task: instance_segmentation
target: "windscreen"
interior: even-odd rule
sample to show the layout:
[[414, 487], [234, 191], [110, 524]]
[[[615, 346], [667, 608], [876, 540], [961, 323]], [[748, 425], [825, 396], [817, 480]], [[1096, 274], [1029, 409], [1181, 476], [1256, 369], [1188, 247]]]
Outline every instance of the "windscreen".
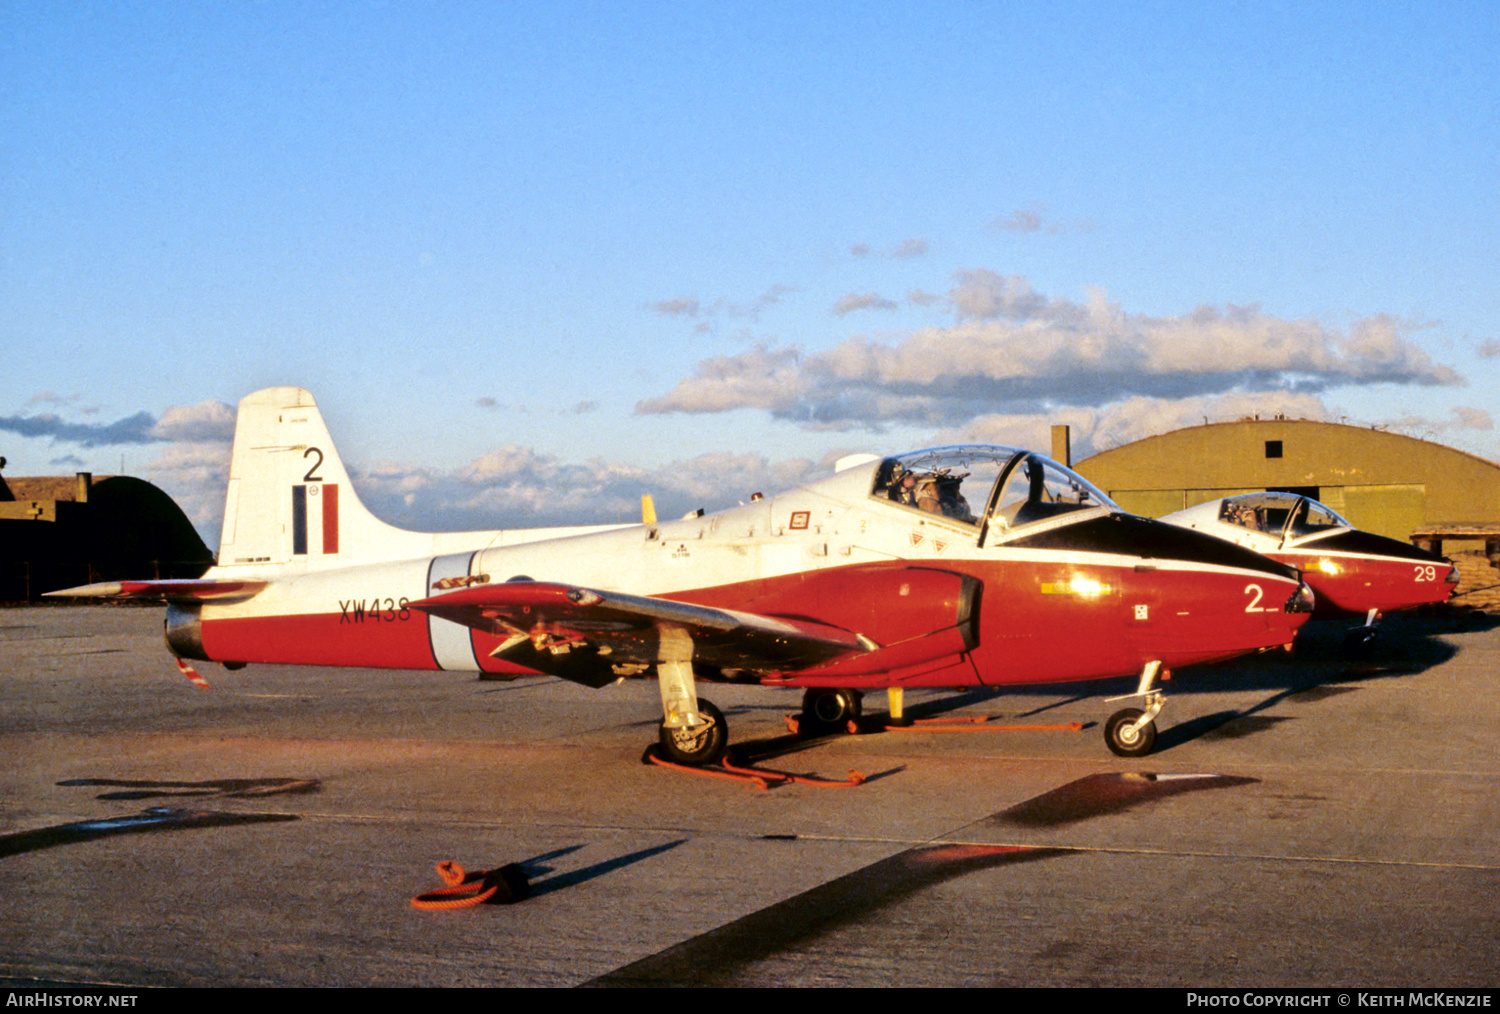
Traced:
[[1335, 512], [1321, 503], [1292, 493], [1270, 491], [1262, 493], [1252, 493], [1226, 498], [1220, 506], [1219, 518], [1222, 522], [1279, 539], [1285, 537], [1300, 538], [1352, 526]]
[[978, 445], [949, 447], [913, 452], [885, 459], [878, 470], [871, 496], [979, 529], [988, 514], [989, 530], [997, 537], [1013, 529], [1080, 511], [1099, 508], [1118, 510], [1117, 505], [1081, 476], [1037, 454], [1003, 446]]
[[1031, 524], [1056, 518], [1075, 512], [1097, 508], [1120, 509], [1112, 500], [1082, 477], [1055, 462], [1036, 454], [1026, 454], [1013, 464], [1003, 479], [1003, 487], [996, 498], [991, 517], [991, 531], [997, 535]]

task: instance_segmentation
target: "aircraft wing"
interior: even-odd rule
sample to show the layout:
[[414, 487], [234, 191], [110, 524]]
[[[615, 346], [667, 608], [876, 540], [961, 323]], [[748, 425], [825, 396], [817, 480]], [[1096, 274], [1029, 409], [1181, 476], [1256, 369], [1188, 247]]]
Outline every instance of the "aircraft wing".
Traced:
[[535, 670], [593, 686], [602, 686], [661, 660], [664, 631], [681, 631], [691, 637], [694, 663], [758, 674], [799, 670], [850, 655], [874, 651], [880, 646], [854, 632], [812, 621], [768, 616], [659, 598], [593, 590], [554, 583], [516, 582], [497, 585], [473, 586], [409, 603], [411, 608], [502, 638], [490, 655]]
[[264, 588], [268, 582], [260, 580], [193, 579], [171, 579], [104, 582], [44, 593], [44, 597], [61, 597], [126, 599], [130, 598], [176, 601], [200, 601], [205, 600], [228, 601], [252, 597]]

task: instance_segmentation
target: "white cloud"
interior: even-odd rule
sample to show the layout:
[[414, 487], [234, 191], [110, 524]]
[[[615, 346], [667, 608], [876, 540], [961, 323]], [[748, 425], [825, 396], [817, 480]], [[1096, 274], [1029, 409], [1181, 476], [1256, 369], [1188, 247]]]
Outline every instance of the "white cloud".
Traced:
[[162, 489], [179, 505], [211, 549], [216, 549], [222, 523], [231, 452], [230, 442], [210, 441], [174, 443], [166, 445], [156, 459], [147, 466], [142, 477]]
[[1031, 209], [1019, 209], [1012, 211], [1009, 215], [995, 218], [992, 223], [992, 228], [998, 231], [1011, 232], [1036, 232], [1042, 229], [1042, 217], [1038, 211]]
[[851, 256], [858, 258], [877, 256], [895, 259], [910, 259], [924, 256], [929, 252], [930, 246], [928, 240], [913, 237], [903, 241], [892, 248], [878, 254], [868, 243], [857, 243], [852, 245], [850, 249]]
[[698, 300], [688, 297], [681, 297], [675, 299], [659, 301], [650, 306], [659, 314], [665, 316], [683, 316], [696, 317], [701, 309]]
[[1060, 235], [1072, 233], [1085, 233], [1093, 231], [1094, 226], [1088, 220], [1078, 220], [1070, 223], [1049, 219], [1046, 215], [1046, 207], [1038, 205], [1014, 210], [1007, 215], [995, 217], [990, 223], [990, 229], [999, 232], [1030, 233], [1044, 232], [1049, 235]]
[[828, 472], [828, 463], [796, 459], [772, 464], [763, 455], [711, 452], [653, 470], [601, 460], [570, 464], [531, 448], [511, 446], [490, 452], [458, 469], [442, 472], [388, 462], [356, 471], [353, 477], [362, 501], [386, 521], [405, 527], [429, 531], [468, 530], [639, 521], [642, 493], [652, 493], [660, 517], [675, 517], [699, 507], [713, 509], [747, 501], [753, 492], [775, 493]]
[[842, 316], [855, 311], [867, 309], [878, 309], [894, 311], [898, 307], [895, 302], [880, 296], [876, 293], [852, 293], [844, 296], [837, 301], [833, 308], [833, 313]]
[[1029, 414], [1066, 406], [1099, 407], [1137, 396], [1166, 400], [1241, 392], [1315, 393], [1335, 386], [1360, 384], [1455, 385], [1460, 379], [1403, 336], [1401, 323], [1387, 315], [1366, 318], [1342, 333], [1313, 321], [1278, 318], [1255, 307], [1200, 307], [1182, 315], [1159, 317], [1128, 313], [1097, 290], [1083, 302], [1044, 296], [1021, 277], [973, 269], [959, 273], [947, 299], [957, 323], [921, 328], [890, 344], [856, 335], [821, 353], [761, 346], [745, 353], [706, 360], [668, 393], [638, 403], [638, 412], [716, 412], [755, 407], [810, 427], [877, 428], [894, 420], [952, 426], [989, 413]]
[[[647, 304], [647, 308], [662, 316], [677, 317], [689, 319], [710, 318], [725, 318], [758, 321], [764, 311], [779, 304], [784, 297], [797, 291], [796, 287], [779, 284], [774, 284], [747, 302], [719, 298], [706, 305], [693, 297], [679, 297]], [[705, 333], [713, 329], [708, 320], [701, 320], [694, 330], [698, 333]]]
[[1490, 413], [1484, 410], [1467, 406], [1455, 406], [1452, 411], [1455, 428], [1481, 430], [1490, 430], [1494, 428], [1494, 421]]
[[220, 401], [206, 401], [194, 405], [172, 406], [164, 411], [151, 431], [152, 435], [160, 439], [179, 441], [205, 441], [232, 442], [236, 415], [235, 408]]

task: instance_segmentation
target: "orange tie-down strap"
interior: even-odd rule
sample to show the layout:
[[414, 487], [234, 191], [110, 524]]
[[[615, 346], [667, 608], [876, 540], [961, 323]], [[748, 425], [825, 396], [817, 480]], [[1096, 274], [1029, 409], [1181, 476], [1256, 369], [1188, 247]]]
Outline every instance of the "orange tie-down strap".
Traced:
[[530, 883], [518, 864], [508, 864], [493, 870], [468, 873], [456, 862], [446, 861], [436, 865], [437, 874], [449, 886], [419, 895], [411, 900], [413, 907], [424, 910], [452, 910], [484, 904], [512, 904], [523, 900], [530, 895]]

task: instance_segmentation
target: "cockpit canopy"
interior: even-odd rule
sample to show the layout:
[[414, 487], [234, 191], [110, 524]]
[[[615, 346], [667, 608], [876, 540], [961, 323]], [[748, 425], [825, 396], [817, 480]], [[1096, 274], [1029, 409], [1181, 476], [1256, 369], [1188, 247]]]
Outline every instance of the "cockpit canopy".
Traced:
[[1264, 534], [1279, 540], [1298, 540], [1353, 527], [1346, 520], [1322, 503], [1294, 493], [1272, 491], [1242, 494], [1224, 499], [1220, 505], [1218, 518], [1220, 522]]
[[1120, 510], [1117, 505], [1080, 475], [1038, 454], [1017, 448], [978, 445], [945, 447], [912, 452], [882, 460], [870, 496], [977, 528], [982, 528], [987, 518], [991, 536], [1000, 536], [1009, 530], [1085, 510]]

